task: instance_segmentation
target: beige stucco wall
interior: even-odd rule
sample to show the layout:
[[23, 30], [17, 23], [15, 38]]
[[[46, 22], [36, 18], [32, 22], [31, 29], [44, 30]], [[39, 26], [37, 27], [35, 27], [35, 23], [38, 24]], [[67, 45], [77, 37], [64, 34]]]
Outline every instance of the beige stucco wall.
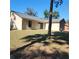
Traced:
[[14, 21], [13, 17], [14, 18], [12, 14], [11, 17], [15, 24], [17, 28], [17, 30], [22, 30], [22, 18], [17, 15], [14, 13], [15, 17], [16, 17]]
[[26, 19], [23, 19], [22, 24], [22, 28], [25, 29], [40, 29], [40, 25], [39, 22], [35, 21], [32, 20], [32, 27], [28, 27], [28, 21], [30, 20]]
[[52, 30], [55, 31], [59, 31], [60, 24], [58, 23], [53, 23], [52, 26]]
[[39, 22], [35, 21], [32, 21], [32, 29], [40, 29], [40, 25]]
[[[52, 23], [52, 31], [59, 31], [60, 24], [58, 23]], [[46, 30], [48, 30], [48, 25], [50, 24], [46, 23], [45, 31]]]
[[24, 19], [22, 21], [22, 29], [28, 29], [28, 20]]
[[47, 28], [46, 27], [46, 23], [43, 23], [43, 29]]
[[18, 30], [22, 30], [22, 18], [15, 14], [17, 20], [15, 20], [16, 25]]

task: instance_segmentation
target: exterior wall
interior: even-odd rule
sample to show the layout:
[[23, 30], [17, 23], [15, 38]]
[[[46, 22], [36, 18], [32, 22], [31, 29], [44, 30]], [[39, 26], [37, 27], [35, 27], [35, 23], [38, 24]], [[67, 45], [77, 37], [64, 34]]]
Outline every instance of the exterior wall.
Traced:
[[61, 31], [59, 30], [60, 24], [58, 23], [53, 23], [52, 26], [52, 30], [55, 31]]
[[[58, 23], [52, 23], [52, 31], [59, 31], [60, 24]], [[45, 31], [46, 30], [48, 30], [48, 25], [50, 24], [46, 23]]]
[[32, 21], [32, 27], [29, 27], [28, 25], [28, 21], [30, 20], [24, 19], [23, 18], [22, 25], [22, 29], [40, 29], [40, 25], [39, 22], [35, 21]]
[[45, 26], [46, 24], [45, 29], [46, 30], [48, 30], [48, 25], [50, 24], [46, 23]]
[[[11, 20], [13, 21], [15, 25], [17, 30], [22, 30], [22, 18], [17, 15], [14, 13], [14, 15], [11, 15]], [[15, 20], [14, 18], [15, 15]]]
[[22, 21], [22, 29], [28, 29], [28, 20], [24, 19]]
[[69, 25], [67, 24], [65, 24], [64, 28], [65, 29], [63, 30], [68, 32], [69, 30]]
[[43, 29], [46, 29], [46, 23], [43, 23]]
[[39, 22], [33, 21], [32, 22], [32, 29], [40, 29], [40, 25]]
[[22, 18], [15, 14], [16, 20], [15, 18], [15, 23], [18, 30], [22, 30]]

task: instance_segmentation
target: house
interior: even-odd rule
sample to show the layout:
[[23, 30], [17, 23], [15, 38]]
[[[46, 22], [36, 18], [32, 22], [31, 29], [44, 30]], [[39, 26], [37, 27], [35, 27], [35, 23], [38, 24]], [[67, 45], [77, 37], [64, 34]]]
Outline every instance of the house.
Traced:
[[69, 31], [69, 22], [66, 22], [64, 27], [64, 31]]
[[[11, 11], [11, 13], [10, 18], [11, 18], [10, 22], [10, 26], [11, 30], [13, 29], [20, 30], [33, 29], [33, 30], [40, 29], [48, 30], [49, 20], [47, 19], [40, 18], [32, 16], [27, 15], [27, 14], [13, 11]], [[60, 20], [56, 19], [52, 19], [52, 31], [60, 31]], [[63, 30], [64, 30], [64, 29], [63, 28]]]

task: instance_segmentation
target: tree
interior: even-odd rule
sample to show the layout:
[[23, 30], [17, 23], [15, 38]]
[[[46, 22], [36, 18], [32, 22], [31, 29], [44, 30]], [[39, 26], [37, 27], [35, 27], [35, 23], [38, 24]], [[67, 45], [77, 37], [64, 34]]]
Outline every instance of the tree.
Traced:
[[60, 16], [58, 11], [54, 11], [52, 14], [52, 17], [56, 19], [60, 18], [58, 17]]
[[[56, 19], [60, 17], [58, 16], [60, 16], [58, 11], [54, 11], [52, 14], [52, 17]], [[44, 18], [48, 18], [49, 16], [49, 11], [46, 9], [44, 12]]]
[[49, 16], [49, 11], [46, 9], [44, 12], [44, 18], [48, 18]]
[[53, 5], [54, 3], [56, 8], [64, 2], [61, 0], [50, 0], [50, 6], [49, 19], [49, 23], [48, 34], [50, 39], [51, 34], [51, 30], [52, 22], [52, 13], [53, 9]]
[[60, 22], [60, 31], [63, 32], [64, 30], [65, 22], [66, 24], [64, 17]]
[[25, 13], [31, 16], [37, 16], [37, 12], [33, 9], [31, 8], [27, 8], [26, 12]]

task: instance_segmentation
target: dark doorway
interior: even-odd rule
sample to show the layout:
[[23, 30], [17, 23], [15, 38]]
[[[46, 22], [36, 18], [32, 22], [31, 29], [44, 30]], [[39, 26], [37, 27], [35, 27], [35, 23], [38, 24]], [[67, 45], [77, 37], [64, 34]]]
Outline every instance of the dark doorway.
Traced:
[[40, 29], [43, 29], [43, 23], [39, 23], [40, 25]]
[[28, 27], [32, 27], [32, 21], [28, 21]]

